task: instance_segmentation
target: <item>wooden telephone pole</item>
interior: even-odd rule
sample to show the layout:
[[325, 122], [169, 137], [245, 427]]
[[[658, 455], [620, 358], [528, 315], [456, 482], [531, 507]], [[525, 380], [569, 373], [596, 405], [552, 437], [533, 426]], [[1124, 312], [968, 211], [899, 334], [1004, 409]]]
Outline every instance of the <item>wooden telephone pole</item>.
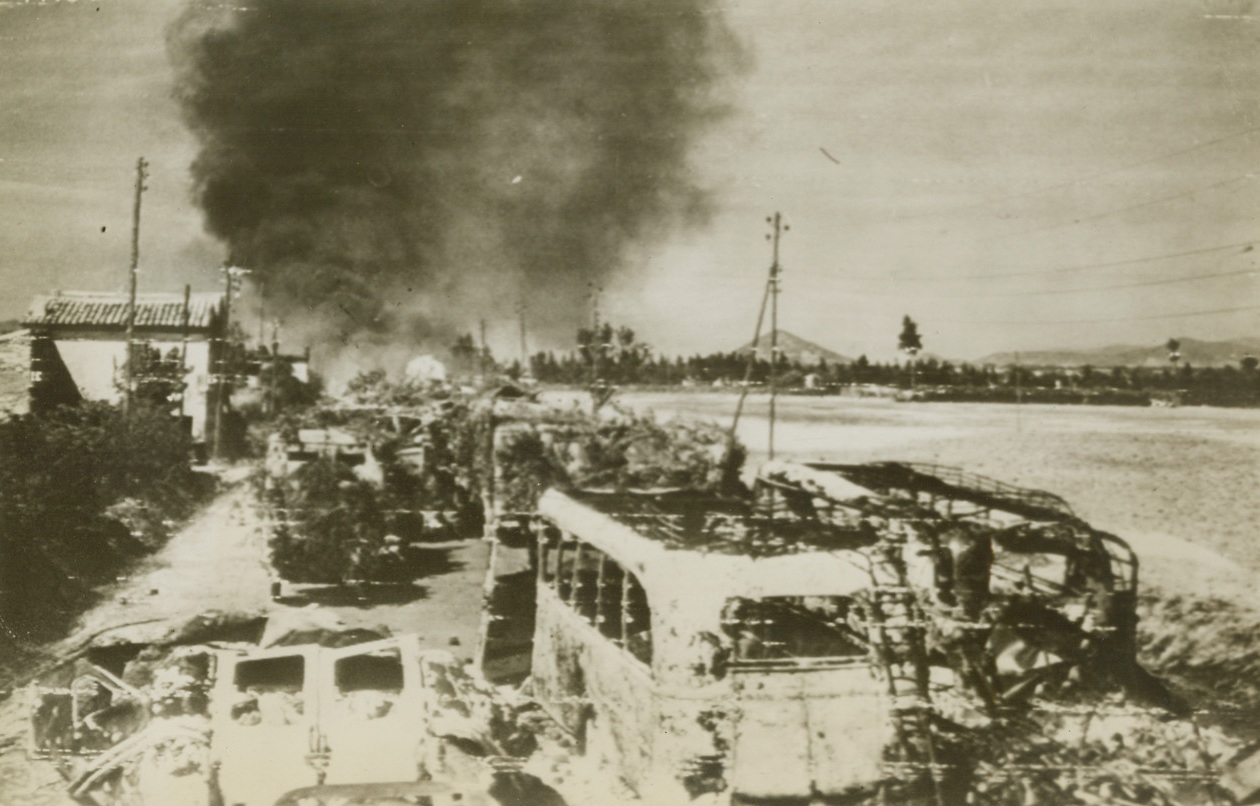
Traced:
[[478, 367], [483, 383], [487, 382], [489, 376], [488, 369], [487, 324], [485, 317], [479, 320], [479, 334], [480, 350]]
[[129, 290], [126, 333], [126, 362], [124, 408], [124, 414], [129, 416], [133, 403], [135, 367], [134, 331], [136, 318], [138, 265], [139, 261], [139, 237], [142, 193], [147, 189], [144, 183], [147, 177], [148, 162], [141, 156], [137, 161], [133, 215], [132, 244], [129, 277]]
[[771, 219], [767, 219], [768, 223], [772, 223], [773, 230], [770, 236], [772, 240], [772, 261], [768, 283], [769, 292], [771, 297], [770, 371], [769, 378], [770, 391], [768, 449], [769, 458], [773, 459], [775, 455], [775, 433], [777, 386], [778, 329], [777, 324], [778, 299], [780, 291], [780, 275], [782, 271], [779, 261], [779, 247], [781, 234], [787, 228], [782, 225], [781, 214], [777, 211]]
[[781, 234], [791, 228], [782, 224], [781, 214], [776, 212], [775, 216], [767, 218], [767, 222], [772, 224], [774, 231], [765, 237], [773, 242], [772, 261], [757, 318], [754, 336], [749, 349], [749, 356], [743, 382], [728, 436], [727, 456], [733, 450], [739, 422], [751, 383], [757, 358], [763, 324], [767, 307], [772, 301], [771, 366], [770, 380], [771, 390], [769, 425], [769, 457], [774, 457], [774, 431], [776, 396], [775, 359], [777, 351], [777, 304], [781, 267], [779, 263], [779, 243]]
[[524, 296], [518, 303], [519, 332], [520, 346], [521, 378], [527, 378], [532, 376], [527, 346], [526, 307]]
[[224, 410], [230, 403], [229, 377], [232, 366], [230, 328], [231, 306], [237, 278], [249, 274], [249, 270], [233, 266], [230, 257], [222, 268], [225, 279], [225, 294], [222, 312], [222, 333], [217, 364], [217, 373], [212, 373], [212, 378], [217, 382], [214, 409], [214, 457], [221, 459], [225, 455], [224, 433]]

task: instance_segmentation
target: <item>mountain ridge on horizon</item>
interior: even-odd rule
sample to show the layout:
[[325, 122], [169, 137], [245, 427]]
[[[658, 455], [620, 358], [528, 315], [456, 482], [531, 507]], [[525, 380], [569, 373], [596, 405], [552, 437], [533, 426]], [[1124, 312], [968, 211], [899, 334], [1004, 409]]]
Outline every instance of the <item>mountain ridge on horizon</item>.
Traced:
[[[919, 354], [919, 362], [931, 359], [959, 364], [1008, 366], [1017, 363], [1028, 366], [1076, 367], [1087, 365], [1102, 367], [1163, 367], [1170, 363], [1165, 344], [1141, 345], [1120, 343], [1086, 348], [1048, 348], [1035, 350], [997, 351], [972, 360], [956, 360], [929, 353]], [[1260, 356], [1260, 337], [1242, 337], [1218, 340], [1199, 339], [1180, 335], [1180, 363], [1198, 367], [1215, 367], [1238, 364], [1241, 359], [1249, 355]], [[805, 365], [816, 365], [823, 360], [830, 364], [849, 364], [857, 360], [779, 328], [778, 334], [781, 356]], [[762, 335], [757, 349], [764, 355], [768, 354], [770, 336]], [[751, 343], [745, 343], [733, 352], [745, 355], [751, 348]]]
[[[855, 359], [836, 352], [780, 328], [777, 332], [777, 346], [781, 356], [789, 361], [797, 362], [803, 365], [816, 365], [825, 361], [829, 364], [851, 364]], [[771, 334], [768, 333], [760, 337], [757, 343], [757, 351], [768, 358], [771, 338]], [[741, 355], [746, 354], [752, 349], [752, 343], [748, 342], [737, 348], [734, 352]]]
[[[968, 363], [979, 365], [1011, 365], [1017, 363], [1025, 365], [1073, 367], [1085, 365], [1104, 366], [1151, 367], [1168, 366], [1170, 362], [1166, 344], [1148, 345], [1113, 344], [1099, 347], [1071, 349], [1067, 348], [994, 352]], [[1220, 340], [1206, 340], [1183, 336], [1176, 337], [1180, 344], [1180, 363], [1195, 366], [1220, 366], [1236, 364], [1247, 355], [1260, 355], [1260, 337], [1243, 337]]]

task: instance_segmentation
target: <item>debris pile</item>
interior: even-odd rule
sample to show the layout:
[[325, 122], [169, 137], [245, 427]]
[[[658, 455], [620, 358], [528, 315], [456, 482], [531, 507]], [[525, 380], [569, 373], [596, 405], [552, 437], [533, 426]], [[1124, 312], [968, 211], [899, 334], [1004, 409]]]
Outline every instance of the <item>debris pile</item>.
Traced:
[[514, 419], [495, 447], [494, 459], [500, 473], [495, 497], [504, 511], [527, 512], [535, 510], [540, 495], [548, 488], [633, 490], [660, 489], [718, 490], [736, 481], [746, 455], [741, 446], [729, 447], [729, 433], [712, 423], [690, 422], [676, 419], [661, 423], [651, 416], [609, 406], [599, 415], [558, 414], [552, 418]]
[[[892, 748], [893, 769], [901, 771], [901, 782], [917, 779], [948, 802], [1066, 804], [1214, 804], [1232, 801], [1220, 784], [1222, 771], [1238, 751], [1239, 743], [1218, 729], [1200, 725], [1183, 701], [1137, 663], [1136, 560], [1123, 541], [1087, 526], [1058, 498], [950, 470], [885, 463], [865, 466], [770, 467], [765, 482], [795, 516], [832, 522], [859, 518], [882, 536], [870, 552], [872, 587], [864, 602], [873, 667], [889, 680], [918, 681], [893, 694], [911, 694], [912, 702], [897, 718], [901, 748]], [[897, 592], [914, 590], [912, 603]]]
[[512, 385], [478, 396], [440, 383], [391, 384], [375, 376], [353, 387], [351, 401], [316, 407], [285, 424], [269, 441], [267, 468], [256, 488], [273, 524], [270, 542], [273, 566], [282, 578], [291, 582], [404, 581], [416, 575], [408, 545], [479, 535], [489, 513], [531, 513], [547, 488], [665, 489], [717, 489], [735, 484], [745, 455], [716, 424], [665, 421], [610, 406], [596, 414], [546, 405]]
[[1142, 614], [1138, 635], [1140, 655], [1152, 670], [1168, 678], [1196, 699], [1214, 703], [1207, 716], [1251, 741], [1260, 741], [1260, 615], [1213, 596], [1163, 596], [1150, 592], [1142, 596], [1139, 604]]
[[[750, 497], [733, 497], [693, 491], [556, 491], [543, 496], [536, 526], [538, 579], [555, 593], [540, 602], [531, 676], [544, 708], [564, 725], [615, 740], [614, 768], [644, 795], [659, 772], [688, 791], [764, 800], [815, 795], [881, 803], [1102, 804], [1221, 804], [1260, 790], [1239, 765], [1239, 742], [1197, 713], [1137, 661], [1137, 559], [1124, 541], [1084, 523], [1062, 499], [951, 469], [893, 463], [806, 466], [772, 462], [763, 467]], [[630, 644], [625, 621], [639, 584], [647, 593], [650, 619], [632, 614], [631, 623], [651, 623], [653, 655], [646, 661]], [[650, 696], [632, 696], [634, 660], [649, 665], [655, 686]], [[592, 625], [613, 648], [587, 654], [595, 635], [568, 627], [575, 617]], [[625, 703], [647, 699], [646, 712], [623, 715]], [[647, 739], [647, 726], [667, 725], [669, 736]]]
[[[77, 801], [103, 806], [204, 806], [222, 801], [270, 806], [288, 789], [303, 793], [293, 803], [360, 802], [357, 798], [388, 795], [380, 781], [433, 782], [432, 791], [420, 787], [412, 795], [445, 795], [471, 803], [562, 804], [555, 792], [522, 770], [548, 730], [540, 727], [537, 706], [526, 698], [501, 691], [468, 673], [462, 662], [446, 651], [422, 650], [414, 636], [383, 637], [373, 630], [344, 630], [319, 613], [280, 619], [266, 625], [258, 642], [124, 644], [92, 647], [84, 656], [51, 670], [29, 687], [31, 728], [28, 754], [57, 764]], [[294, 767], [276, 760], [295, 756], [306, 760]], [[258, 748], [269, 748], [261, 767]]]
[[1162, 806], [1230, 803], [1230, 797], [1218, 784], [1222, 764], [1237, 747], [1219, 732], [1155, 711], [1133, 707], [1117, 697], [1073, 708], [1056, 708], [1050, 705], [994, 721], [988, 728], [970, 734], [968, 750], [976, 765], [970, 772], [969, 802], [989, 804], [1029, 803], [1046, 804], [1158, 804]]

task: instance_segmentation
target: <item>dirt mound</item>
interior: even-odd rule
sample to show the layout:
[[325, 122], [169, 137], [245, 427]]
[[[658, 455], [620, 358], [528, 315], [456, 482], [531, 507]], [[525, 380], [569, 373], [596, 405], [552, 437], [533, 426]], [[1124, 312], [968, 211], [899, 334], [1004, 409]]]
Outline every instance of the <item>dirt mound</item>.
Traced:
[[1143, 663], [1152, 671], [1174, 683], [1205, 712], [1205, 717], [1250, 740], [1260, 740], [1260, 613], [1213, 596], [1181, 596], [1149, 591], [1140, 598], [1139, 650]]

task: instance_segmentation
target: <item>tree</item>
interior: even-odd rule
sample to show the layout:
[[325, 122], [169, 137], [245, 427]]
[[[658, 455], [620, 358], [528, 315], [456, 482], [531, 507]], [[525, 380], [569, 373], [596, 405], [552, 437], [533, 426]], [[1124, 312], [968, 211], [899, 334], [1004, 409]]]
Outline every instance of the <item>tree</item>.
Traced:
[[634, 330], [628, 327], [615, 327], [606, 321], [598, 329], [582, 328], [577, 331], [578, 353], [590, 380], [592, 397], [596, 410], [605, 404], [615, 391], [608, 381], [632, 383], [639, 381], [639, 375], [642, 367], [649, 359], [651, 351], [648, 345], [637, 340]]
[[911, 388], [915, 389], [915, 373], [916, 357], [922, 348], [922, 339], [919, 333], [917, 324], [907, 315], [903, 317], [902, 329], [898, 341], [898, 349], [909, 357], [911, 370]]
[[1181, 359], [1180, 346], [1179, 340], [1175, 338], [1170, 338], [1165, 345], [1168, 352], [1168, 357], [1171, 364], [1175, 367]]

